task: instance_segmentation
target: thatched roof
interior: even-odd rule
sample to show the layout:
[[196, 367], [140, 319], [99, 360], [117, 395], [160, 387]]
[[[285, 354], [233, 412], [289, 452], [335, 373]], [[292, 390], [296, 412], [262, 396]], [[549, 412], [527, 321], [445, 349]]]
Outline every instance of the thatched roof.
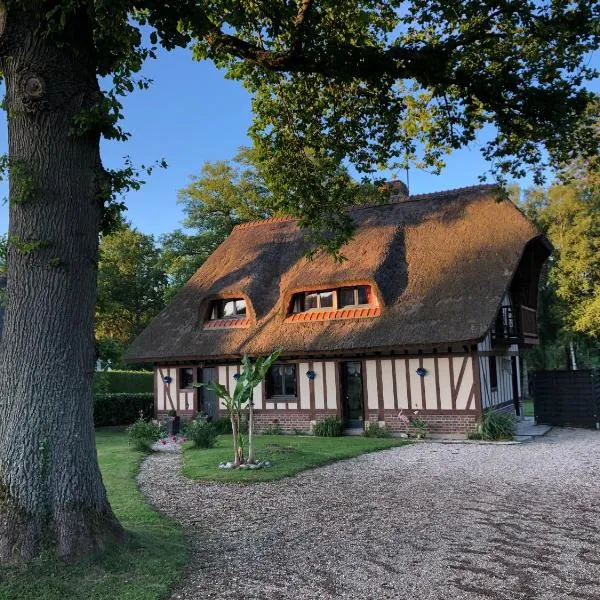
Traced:
[[[493, 186], [480, 186], [410, 197], [401, 202], [351, 209], [358, 226], [354, 239], [342, 250], [347, 260], [340, 264], [324, 254], [312, 260], [305, 259], [306, 243], [294, 219], [276, 218], [239, 225], [170, 303], [132, 344], [127, 358], [137, 361], [183, 360], [265, 354], [282, 344], [286, 355], [340, 351], [443, 345], [479, 340], [487, 334], [527, 244], [541, 235], [510, 201], [499, 201]], [[370, 283], [381, 302], [379, 317], [294, 322], [285, 318], [292, 292], [299, 290], [322, 289], [361, 282]], [[249, 320], [242, 328], [203, 328], [208, 303], [217, 296], [244, 297], [250, 302]]]

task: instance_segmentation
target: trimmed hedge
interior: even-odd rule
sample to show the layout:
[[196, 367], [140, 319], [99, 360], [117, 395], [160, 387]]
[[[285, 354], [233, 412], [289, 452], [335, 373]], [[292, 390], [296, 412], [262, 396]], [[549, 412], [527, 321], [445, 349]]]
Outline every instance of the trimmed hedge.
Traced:
[[141, 393], [152, 393], [154, 388], [154, 375], [152, 371], [135, 371], [113, 370], [111, 371], [97, 371], [94, 376], [94, 391], [96, 394]]
[[145, 418], [151, 418], [154, 413], [154, 398], [153, 393], [118, 393], [114, 394], [96, 394], [94, 398], [94, 423], [96, 427], [123, 425], [129, 425], [135, 422], [139, 417], [140, 410], [142, 411]]

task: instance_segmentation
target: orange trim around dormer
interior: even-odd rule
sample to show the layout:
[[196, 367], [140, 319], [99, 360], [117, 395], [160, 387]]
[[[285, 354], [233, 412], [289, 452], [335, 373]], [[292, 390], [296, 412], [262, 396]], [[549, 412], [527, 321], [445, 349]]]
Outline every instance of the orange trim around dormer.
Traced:
[[[348, 280], [340, 282], [330, 282], [326, 284], [321, 284], [307, 285], [287, 290], [283, 296], [283, 306], [280, 312], [286, 322], [299, 321], [350, 318], [371, 317], [380, 315], [380, 307], [383, 306], [382, 295], [376, 283], [372, 280], [359, 279], [357, 280]], [[297, 313], [289, 314], [292, 299], [295, 294], [310, 292], [319, 292], [357, 286], [369, 286], [374, 301], [372, 306], [366, 307], [353, 307], [313, 310]], [[341, 316], [341, 313], [351, 312], [354, 313], [361, 313], [376, 310], [378, 314], [363, 314], [351, 316]], [[326, 316], [318, 318], [314, 316], [317, 313], [327, 313], [336, 316]], [[295, 316], [302, 316], [302, 318], [292, 319]]]
[[244, 318], [242, 319], [224, 319], [204, 321], [203, 329], [215, 329], [238, 328], [242, 328], [250, 326], [250, 318]]
[[[238, 290], [228, 290], [216, 294], [212, 294], [203, 298], [200, 303], [199, 311], [198, 315], [199, 319], [199, 325], [205, 328], [210, 323], [214, 323], [224, 321], [231, 323], [243, 321], [245, 325], [227, 325], [227, 327], [240, 327], [249, 325], [253, 322], [256, 322], [256, 316], [252, 302], [247, 294]], [[209, 319], [212, 303], [217, 300], [225, 300], [227, 299], [243, 299], [246, 303], [246, 317], [239, 319], [221, 319], [217, 321], [210, 321]], [[221, 328], [226, 327], [224, 324]]]
[[314, 321], [337, 320], [376, 317], [380, 316], [381, 310], [379, 306], [375, 307], [331, 310], [315, 310], [291, 314], [285, 320], [285, 322], [297, 322]]

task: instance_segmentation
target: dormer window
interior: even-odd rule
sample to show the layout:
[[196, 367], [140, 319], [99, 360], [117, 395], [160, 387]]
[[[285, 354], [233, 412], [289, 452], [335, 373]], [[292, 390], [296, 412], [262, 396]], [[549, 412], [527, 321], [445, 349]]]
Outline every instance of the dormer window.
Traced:
[[359, 286], [355, 287], [349, 287], [341, 288], [339, 292], [339, 301], [338, 306], [341, 308], [353, 306], [367, 306], [371, 304], [371, 291], [369, 286]]
[[313, 291], [298, 293], [293, 296], [290, 308], [290, 312], [294, 314], [312, 311], [332, 310], [333, 311], [345, 308], [354, 307], [369, 307], [373, 305], [372, 295], [370, 286], [356, 286], [352, 287], [345, 287], [333, 290]]
[[221, 299], [213, 301], [211, 307], [209, 320], [234, 319], [244, 318], [246, 315], [246, 301], [243, 299]]

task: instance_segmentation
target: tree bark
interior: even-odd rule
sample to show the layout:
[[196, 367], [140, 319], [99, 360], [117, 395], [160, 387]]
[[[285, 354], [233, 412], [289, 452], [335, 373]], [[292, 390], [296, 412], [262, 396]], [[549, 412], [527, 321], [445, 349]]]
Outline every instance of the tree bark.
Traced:
[[239, 460], [238, 441], [238, 431], [237, 422], [233, 412], [230, 417], [232, 426], [233, 453], [233, 466], [237, 467], [241, 464]]
[[249, 403], [249, 409], [248, 432], [248, 464], [254, 464], [255, 460], [254, 443], [254, 439], [253, 435], [254, 431], [254, 406], [252, 398]]
[[41, 17], [32, 9], [10, 9], [4, 34], [0, 40], [8, 110], [10, 192], [7, 304], [0, 354], [0, 562], [28, 561], [46, 548], [68, 559], [103, 548], [107, 541], [119, 538], [123, 532], [108, 503], [97, 461], [93, 423], [92, 380], [94, 369], [93, 329], [99, 228], [102, 204], [97, 191], [102, 172], [99, 150], [99, 133], [71, 135], [74, 116], [97, 102], [100, 96], [93, 55], [92, 30], [85, 18], [72, 17], [63, 29], [61, 42], [38, 34]]

